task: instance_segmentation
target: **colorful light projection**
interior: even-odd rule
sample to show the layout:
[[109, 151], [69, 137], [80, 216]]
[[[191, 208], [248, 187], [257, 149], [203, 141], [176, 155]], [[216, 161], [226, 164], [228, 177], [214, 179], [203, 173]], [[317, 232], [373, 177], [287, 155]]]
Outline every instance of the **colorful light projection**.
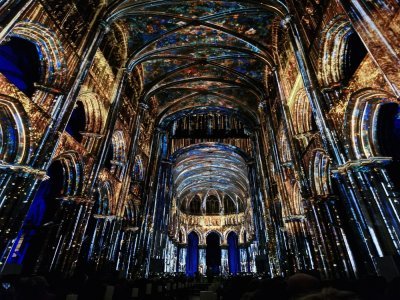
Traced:
[[216, 147], [214, 143], [208, 143], [192, 149], [179, 156], [173, 171], [174, 189], [176, 198], [182, 200], [186, 198], [190, 198], [198, 194], [206, 195], [211, 190], [223, 191], [233, 199], [247, 199], [249, 192], [249, 184], [247, 170], [247, 165], [243, 158], [238, 154], [230, 150], [229, 147], [222, 145]]

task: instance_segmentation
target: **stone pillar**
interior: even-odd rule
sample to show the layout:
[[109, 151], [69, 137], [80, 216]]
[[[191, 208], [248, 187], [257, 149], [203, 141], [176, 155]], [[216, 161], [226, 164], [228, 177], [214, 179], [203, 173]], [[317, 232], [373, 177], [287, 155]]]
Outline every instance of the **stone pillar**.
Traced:
[[134, 121], [130, 127], [130, 132], [133, 132], [133, 135], [131, 139], [127, 155], [127, 161], [125, 166], [126, 170], [122, 181], [122, 185], [118, 203], [118, 209], [119, 213], [123, 213], [124, 206], [123, 205], [128, 194], [129, 190], [129, 186], [131, 182], [131, 173], [134, 166], [137, 152], [138, 144], [141, 128], [142, 121], [145, 116], [146, 112], [148, 111], [149, 107], [146, 103], [140, 102], [138, 106], [138, 111]]
[[207, 270], [206, 259], [206, 245], [199, 245], [198, 248], [199, 255], [198, 258], [199, 263], [198, 268], [198, 270], [201, 275], [205, 275]]
[[249, 272], [248, 263], [247, 250], [245, 246], [241, 246], [239, 247], [240, 263], [240, 272]]
[[179, 255], [178, 266], [177, 271], [183, 273], [187, 272], [186, 271], [186, 266], [187, 248], [187, 244], [182, 244], [180, 245], [179, 246]]
[[143, 192], [143, 199], [145, 199], [145, 204], [143, 210], [143, 220], [140, 228], [139, 239], [137, 249], [141, 249], [146, 252], [138, 256], [138, 261], [136, 262], [138, 266], [143, 265], [143, 259], [148, 258], [151, 251], [149, 251], [150, 242], [153, 234], [153, 222], [155, 203], [155, 196], [157, 192], [157, 187], [161, 184], [160, 177], [161, 173], [160, 172], [161, 168], [162, 152], [163, 145], [162, 140], [164, 136], [164, 131], [158, 130], [154, 135], [151, 149], [151, 153], [149, 163], [145, 185]]
[[229, 269], [228, 252], [228, 245], [221, 245], [221, 275], [224, 276], [229, 275]]

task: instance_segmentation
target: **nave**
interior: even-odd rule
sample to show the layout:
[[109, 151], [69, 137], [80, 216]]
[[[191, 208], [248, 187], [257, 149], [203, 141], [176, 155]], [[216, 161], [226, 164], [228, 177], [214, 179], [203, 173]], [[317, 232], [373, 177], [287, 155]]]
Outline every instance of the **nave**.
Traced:
[[[3, 292], [15, 290], [19, 297], [30, 297], [36, 288], [51, 298], [98, 292], [98, 297], [110, 297], [111, 290], [131, 298], [134, 288], [140, 285], [138, 297], [200, 297], [199, 291], [211, 289], [219, 298], [262, 297], [266, 288], [295, 299], [310, 293], [327, 293], [326, 287], [349, 292], [346, 297], [368, 298], [380, 294], [390, 295], [400, 275], [400, 156], [397, 147], [400, 141], [399, 4], [398, 0], [281, 0], [245, 1], [163, 0], [5, 0], [0, 5], [0, 278]], [[298, 294], [292, 294], [290, 279], [297, 274], [300, 283], [313, 288]], [[152, 282], [151, 294], [146, 294], [146, 285]], [[378, 288], [373, 291], [368, 289], [368, 281]]]

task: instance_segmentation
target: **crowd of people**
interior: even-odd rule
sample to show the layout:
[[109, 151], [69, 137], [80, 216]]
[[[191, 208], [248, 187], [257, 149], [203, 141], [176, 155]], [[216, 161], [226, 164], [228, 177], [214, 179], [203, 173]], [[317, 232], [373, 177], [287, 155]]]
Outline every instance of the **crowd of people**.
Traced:
[[127, 280], [119, 278], [117, 273], [92, 273], [78, 272], [73, 276], [67, 279], [61, 274], [53, 273], [42, 276], [38, 275], [25, 277], [8, 275], [0, 277], [0, 300], [29, 300], [33, 299], [54, 300], [97, 299], [101, 300], [168, 299], [187, 300], [200, 299], [200, 291], [207, 290], [214, 292], [216, 299], [233, 300], [329, 300], [341, 299], [346, 300], [354, 299], [365, 300], [400, 300], [400, 277], [387, 281], [383, 277], [369, 276], [352, 280], [322, 280], [314, 274], [298, 273], [286, 278], [279, 277], [271, 278], [247, 274], [224, 278], [216, 276], [211, 278], [202, 277], [188, 278], [183, 274], [168, 275], [158, 274], [146, 279]]

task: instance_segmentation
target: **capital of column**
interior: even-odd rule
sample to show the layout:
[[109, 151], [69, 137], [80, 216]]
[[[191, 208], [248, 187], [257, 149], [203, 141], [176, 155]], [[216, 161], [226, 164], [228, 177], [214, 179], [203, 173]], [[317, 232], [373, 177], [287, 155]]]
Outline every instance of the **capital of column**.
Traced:
[[251, 160], [246, 161], [246, 164], [249, 166], [253, 166], [255, 164], [255, 160], [253, 159], [249, 159]]
[[109, 23], [107, 21], [103, 20], [101, 20], [99, 24], [99, 27], [104, 30], [105, 33], [108, 33], [109, 32], [111, 28]]
[[138, 231], [139, 229], [139, 227], [134, 226], [130, 226], [125, 228], [124, 227], [125, 232], [129, 232], [134, 233]]
[[280, 24], [282, 27], [286, 29], [290, 23], [291, 21], [292, 23], [292, 16], [291, 14], [287, 14], [281, 21]]
[[104, 219], [106, 221], [112, 221], [116, 219], [116, 216], [114, 215], [107, 215], [95, 214], [92, 216], [96, 219]]
[[345, 163], [345, 164], [337, 166], [336, 168], [331, 170], [332, 174], [334, 175], [343, 174], [341, 175], [347, 174], [347, 171], [351, 170], [359, 172], [368, 171], [372, 168], [379, 166], [379, 167], [388, 165], [388, 164], [392, 162], [392, 158], [390, 157], [372, 157], [368, 158], [355, 160], [350, 160]]
[[90, 198], [83, 196], [65, 196], [63, 197], [57, 198], [57, 199], [68, 202], [78, 204], [86, 204], [93, 205], [94, 203], [94, 201]]
[[12, 165], [0, 160], [0, 171], [3, 170], [7, 172], [14, 173], [12, 172], [19, 173], [24, 173], [28, 175], [34, 175], [37, 179], [42, 180], [44, 181], [49, 179], [50, 177], [47, 175], [45, 170], [39, 169], [35, 169], [29, 166], [23, 165]]
[[144, 102], [140, 102], [138, 105], [138, 106], [141, 110], [145, 111], [149, 109], [149, 105], [148, 104]]
[[171, 159], [162, 159], [161, 163], [167, 165], [172, 165], [172, 163]]
[[158, 133], [166, 133], [166, 130], [163, 128], [157, 126], [155, 129], [155, 132]]
[[266, 109], [267, 108], [267, 104], [266, 100], [259, 102], [258, 106], [259, 108], [260, 109]]

